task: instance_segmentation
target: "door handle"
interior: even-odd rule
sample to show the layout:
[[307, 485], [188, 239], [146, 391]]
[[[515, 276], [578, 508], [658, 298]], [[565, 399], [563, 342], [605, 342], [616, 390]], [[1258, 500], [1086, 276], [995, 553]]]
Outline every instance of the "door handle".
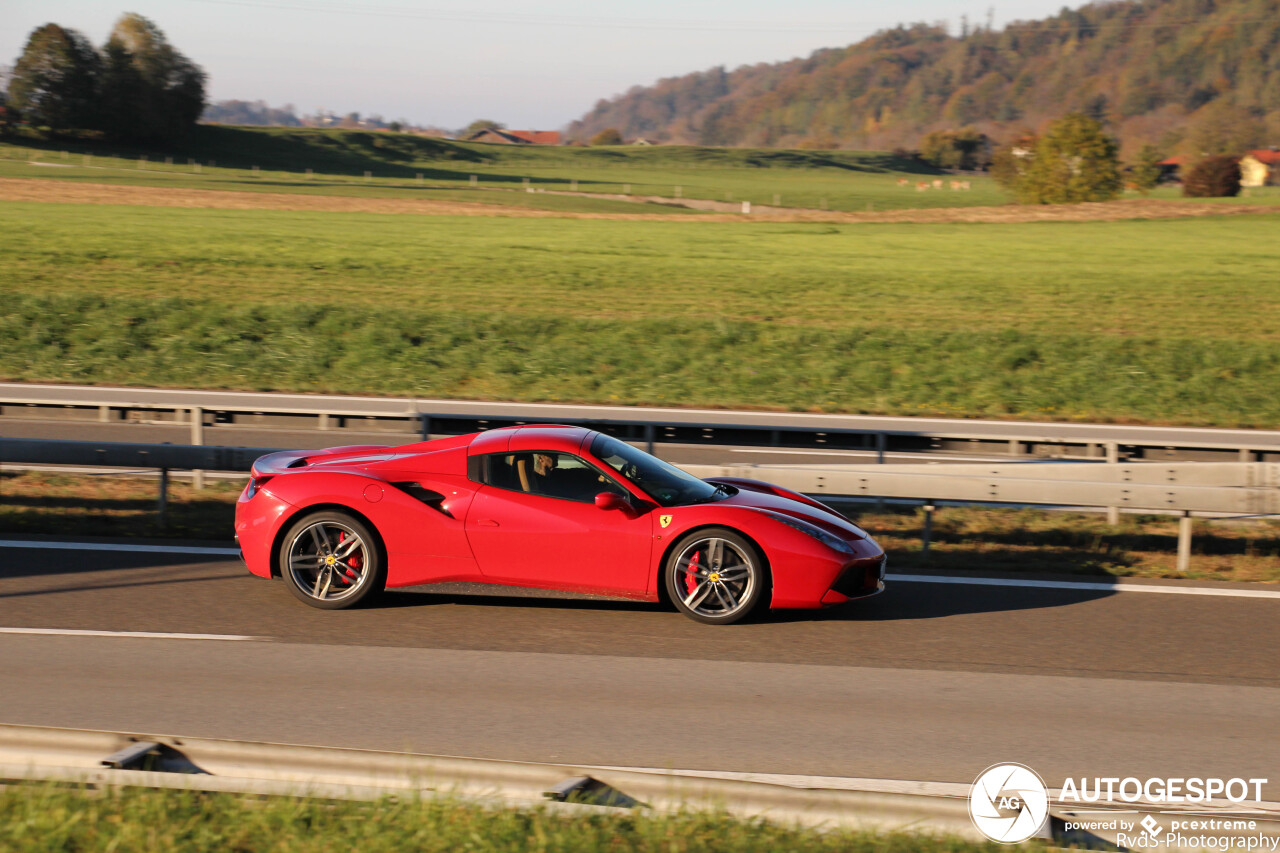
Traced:
[[495, 520], [491, 519], [478, 519], [476, 522], [476, 526], [481, 527], [498, 527], [499, 523]]

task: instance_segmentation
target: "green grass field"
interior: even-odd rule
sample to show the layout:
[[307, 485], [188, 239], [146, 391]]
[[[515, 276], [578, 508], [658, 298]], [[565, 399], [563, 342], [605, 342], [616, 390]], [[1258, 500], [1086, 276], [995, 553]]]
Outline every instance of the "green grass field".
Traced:
[[971, 191], [915, 190], [916, 181], [951, 178], [920, 163], [875, 152], [722, 149], [679, 146], [585, 148], [456, 143], [401, 134], [273, 128], [202, 127], [182, 151], [139, 151], [82, 143], [34, 140], [0, 144], [0, 176], [224, 189], [390, 197], [437, 197], [445, 189], [451, 199], [610, 213], [618, 208], [592, 205], [588, 199], [550, 201], [492, 189], [524, 190], [526, 178], [533, 189], [705, 199], [799, 208], [852, 211], [975, 206], [1006, 203], [1009, 199], [988, 177], [971, 178]]
[[565, 815], [538, 808], [494, 809], [448, 800], [387, 799], [379, 802], [351, 802], [137, 789], [109, 789], [99, 792], [36, 784], [0, 788], [0, 849], [14, 853], [144, 851], [188, 853], [239, 851], [360, 851], [364, 853], [415, 851], [473, 851], [477, 853], [567, 851], [633, 853], [696, 853], [700, 851], [743, 851], [749, 853], [844, 851], [848, 853], [993, 853], [997, 850], [1045, 850], [1041, 841], [1012, 848], [907, 832], [881, 834], [833, 829], [821, 832], [733, 818], [718, 813], [654, 814], [648, 812]]
[[902, 414], [976, 415], [1275, 427], [1280, 421], [1280, 215], [1184, 220], [996, 225], [861, 225], [599, 221], [172, 209], [7, 202], [0, 207], [1, 374], [10, 379], [511, 399], [697, 405]]

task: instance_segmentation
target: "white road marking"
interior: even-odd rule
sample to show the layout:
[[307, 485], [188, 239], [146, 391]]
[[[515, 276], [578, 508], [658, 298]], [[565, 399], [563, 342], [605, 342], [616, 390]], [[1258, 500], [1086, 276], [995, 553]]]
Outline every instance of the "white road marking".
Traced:
[[[910, 459], [925, 462], [944, 460], [972, 462], [1003, 462], [1020, 461], [1020, 457], [1002, 456], [950, 456], [927, 453], [916, 453], [886, 452], [885, 458]], [[797, 450], [730, 448], [731, 452], [766, 454], [814, 456], [836, 456], [873, 457], [877, 456], [877, 451], [871, 450], [830, 451], [814, 450]]]
[[121, 552], [153, 553], [179, 555], [239, 556], [238, 548], [168, 545], [153, 545], [118, 543], [91, 543], [15, 540], [0, 540], [0, 547], [7, 548], [46, 550], [75, 550]]
[[1070, 590], [1126, 592], [1275, 599], [1280, 599], [1280, 591], [1181, 586], [1146, 584], [1055, 581], [924, 575], [888, 574], [885, 581], [912, 583], [930, 583]]
[[263, 638], [246, 635], [230, 635], [186, 633], [144, 632], [33, 628], [14, 628], [0, 627], [0, 634], [94, 637], [197, 640], [230, 641], [246, 641], [259, 640]]

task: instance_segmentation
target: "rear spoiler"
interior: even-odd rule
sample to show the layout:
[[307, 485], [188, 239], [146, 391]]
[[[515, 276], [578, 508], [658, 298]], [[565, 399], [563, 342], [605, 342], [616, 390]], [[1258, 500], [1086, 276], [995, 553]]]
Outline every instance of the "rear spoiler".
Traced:
[[304, 467], [313, 459], [318, 457], [383, 450], [387, 449], [388, 445], [354, 445], [314, 450], [298, 450], [280, 451], [259, 457], [253, 464], [251, 471], [251, 477], [273, 476], [286, 470]]

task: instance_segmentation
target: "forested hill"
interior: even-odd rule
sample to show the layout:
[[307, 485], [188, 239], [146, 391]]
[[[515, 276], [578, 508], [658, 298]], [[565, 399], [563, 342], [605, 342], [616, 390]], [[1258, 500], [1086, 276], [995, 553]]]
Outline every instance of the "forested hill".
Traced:
[[1126, 0], [1090, 5], [1040, 21], [1015, 23], [999, 30], [980, 28], [952, 37], [939, 27], [920, 24], [884, 31], [850, 47], [820, 50], [805, 59], [726, 70], [722, 67], [663, 80], [605, 101], [571, 126], [571, 134], [582, 139], [614, 126], [626, 137], [719, 146], [914, 147], [926, 131], [972, 125], [1002, 139], [1070, 111], [1081, 110], [1106, 119], [1128, 146], [1149, 142], [1171, 152], [1187, 145], [1198, 124], [1229, 125], [1242, 145], [1280, 144], [1280, 0]]

